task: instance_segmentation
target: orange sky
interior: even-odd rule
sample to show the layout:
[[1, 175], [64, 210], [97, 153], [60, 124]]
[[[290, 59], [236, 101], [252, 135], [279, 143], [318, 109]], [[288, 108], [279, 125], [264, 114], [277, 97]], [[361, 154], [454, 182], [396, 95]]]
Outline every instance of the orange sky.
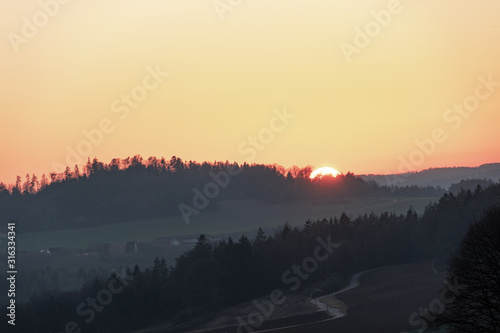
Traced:
[[[421, 1], [373, 0], [251, 0], [233, 1], [145, 0], [68, 0], [14, 1], [0, 0], [2, 7], [0, 14], [0, 86], [1, 156], [0, 181], [14, 183], [16, 175], [49, 173], [55, 166], [96, 156], [103, 161], [137, 154], [169, 157], [175, 155], [187, 160], [223, 160], [298, 165], [331, 166], [343, 172], [368, 173], [397, 172], [403, 162], [417, 169], [441, 166], [470, 166], [499, 161], [500, 85], [500, 29], [500, 1], [484, 0], [479, 4], [464, 0]], [[87, 143], [83, 131], [94, 133], [94, 143]], [[292, 116], [284, 121], [275, 118], [286, 110]], [[67, 149], [76, 151], [83, 152], [67, 160]], [[367, 30], [370, 36], [356, 36], [358, 29]], [[91, 131], [101, 126], [102, 137]], [[494, 82], [486, 86], [478, 77]], [[135, 94], [128, 103], [122, 97]], [[420, 149], [415, 140], [425, 143]]]

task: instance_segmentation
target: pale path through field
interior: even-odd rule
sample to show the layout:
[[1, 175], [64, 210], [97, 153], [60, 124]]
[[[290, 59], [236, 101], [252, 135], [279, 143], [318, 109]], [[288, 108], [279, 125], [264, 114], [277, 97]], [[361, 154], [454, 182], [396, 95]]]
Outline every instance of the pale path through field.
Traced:
[[384, 266], [383, 268], [379, 268], [367, 270], [357, 273], [353, 275], [350, 281], [348, 286], [336, 292], [326, 295], [315, 298], [310, 301], [322, 310], [330, 313], [335, 319], [343, 317], [348, 314], [344, 311], [347, 309], [347, 305], [341, 301], [335, 300], [344, 306], [341, 308], [325, 304], [325, 300], [331, 297], [345, 292], [358, 287], [360, 285], [359, 280], [361, 276], [366, 273], [385, 268]]

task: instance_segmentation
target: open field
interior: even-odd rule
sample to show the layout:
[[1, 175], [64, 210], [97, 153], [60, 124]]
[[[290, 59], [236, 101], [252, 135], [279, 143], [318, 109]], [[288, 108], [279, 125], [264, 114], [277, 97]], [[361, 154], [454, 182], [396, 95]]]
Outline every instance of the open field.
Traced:
[[277, 204], [245, 200], [220, 202], [220, 210], [216, 212], [202, 212], [199, 216], [191, 215], [191, 224], [186, 224], [181, 216], [118, 223], [86, 228], [26, 233], [18, 236], [18, 250], [38, 250], [51, 247], [84, 248], [104, 243], [130, 241], [149, 242], [159, 237], [176, 237], [186, 235], [194, 237], [202, 233], [218, 236], [234, 234], [245, 234], [252, 238], [259, 226], [269, 230], [273, 230], [287, 221], [294, 226], [302, 226], [307, 219], [318, 219], [339, 216], [343, 211], [353, 216], [373, 211], [377, 213], [388, 211], [399, 213], [406, 213], [411, 204], [419, 214], [423, 213], [425, 206], [439, 198], [432, 197], [361, 197], [332, 203], [318, 202], [297, 202]]
[[431, 263], [395, 266], [369, 272], [361, 276], [359, 287], [336, 295], [337, 298], [347, 305], [347, 315], [331, 323], [330, 327], [341, 333], [348, 329], [354, 332], [400, 332], [406, 330], [410, 331], [421, 327], [412, 327], [409, 323], [409, 316], [421, 307], [428, 307], [430, 302], [437, 297], [439, 289], [443, 284], [443, 276], [433, 272]]
[[[430, 302], [437, 297], [439, 289], [443, 284], [443, 276], [433, 271], [431, 262], [424, 262], [383, 268], [367, 272], [360, 277], [360, 285], [353, 289], [338, 293], [334, 296], [346, 306], [347, 315], [338, 319], [332, 318], [327, 319], [316, 316], [305, 308], [303, 315], [295, 315], [266, 323], [253, 330], [278, 333], [285, 332], [290, 333], [331, 332], [346, 333], [350, 332], [363, 333], [399, 333], [405, 331], [415, 331], [421, 327], [410, 326], [409, 319], [410, 315], [419, 309], [428, 307]], [[223, 327], [225, 328], [212, 329], [208, 328], [202, 331], [212, 333], [232, 333], [237, 332], [237, 327]], [[163, 332], [159, 330], [155, 332]]]

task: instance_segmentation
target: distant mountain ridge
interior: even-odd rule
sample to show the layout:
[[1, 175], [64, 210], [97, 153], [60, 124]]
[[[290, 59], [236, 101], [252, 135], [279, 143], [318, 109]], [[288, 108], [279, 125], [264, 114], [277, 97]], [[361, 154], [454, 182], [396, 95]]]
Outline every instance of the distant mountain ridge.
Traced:
[[500, 163], [490, 163], [475, 167], [454, 167], [432, 168], [420, 171], [401, 174], [377, 175], [372, 174], [364, 175], [360, 175], [363, 180], [370, 181], [374, 181], [381, 185], [408, 186], [416, 185], [419, 186], [428, 186], [441, 187], [448, 189], [451, 185], [459, 183], [463, 180], [473, 179], [490, 180], [497, 183], [500, 179]]

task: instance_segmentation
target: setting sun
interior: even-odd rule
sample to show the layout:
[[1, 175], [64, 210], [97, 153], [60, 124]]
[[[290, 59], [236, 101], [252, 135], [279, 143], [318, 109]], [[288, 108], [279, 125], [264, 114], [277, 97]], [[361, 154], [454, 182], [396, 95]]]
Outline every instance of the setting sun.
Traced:
[[340, 174], [338, 171], [330, 167], [321, 167], [312, 172], [310, 176], [311, 179], [324, 177], [325, 176], [330, 176], [335, 177]]

